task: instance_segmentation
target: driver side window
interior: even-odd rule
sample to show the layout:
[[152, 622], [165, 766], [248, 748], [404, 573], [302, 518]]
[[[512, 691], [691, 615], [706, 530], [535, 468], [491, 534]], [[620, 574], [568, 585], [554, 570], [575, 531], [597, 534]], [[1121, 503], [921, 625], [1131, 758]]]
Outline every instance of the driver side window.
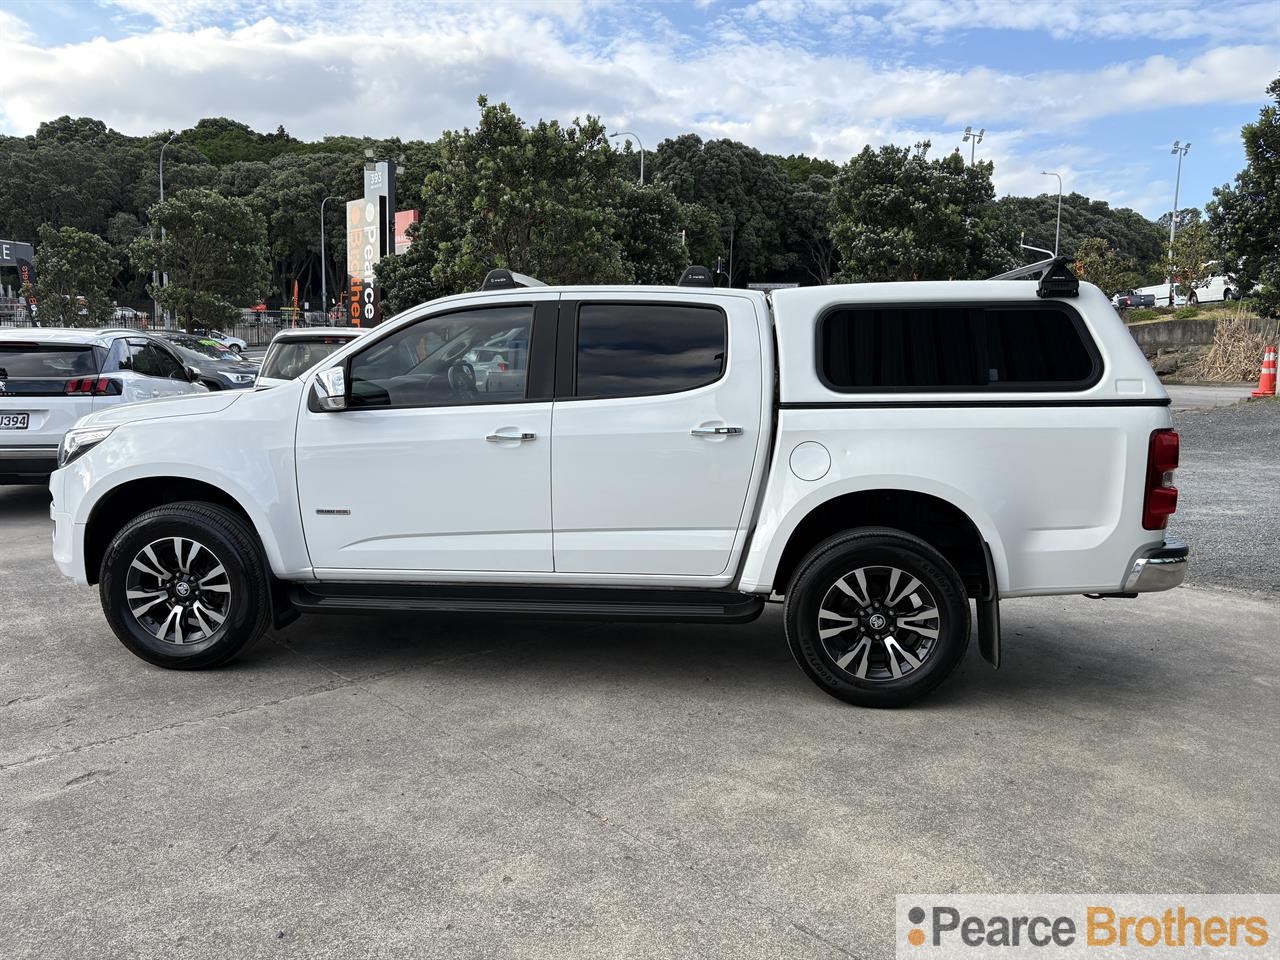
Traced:
[[481, 308], [433, 316], [413, 324], [381, 340], [352, 357], [350, 369], [352, 407], [454, 405], [513, 401], [525, 398], [533, 308], [530, 304]]

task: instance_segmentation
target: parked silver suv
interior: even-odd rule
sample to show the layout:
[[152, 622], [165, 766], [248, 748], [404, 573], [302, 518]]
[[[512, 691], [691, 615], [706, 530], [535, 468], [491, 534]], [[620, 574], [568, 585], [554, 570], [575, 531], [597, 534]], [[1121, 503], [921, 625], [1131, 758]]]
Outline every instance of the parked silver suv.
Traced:
[[44, 484], [57, 466], [58, 449], [65, 433], [81, 417], [108, 406], [206, 391], [168, 345], [156, 337], [134, 331], [24, 328], [0, 329], [0, 484]]

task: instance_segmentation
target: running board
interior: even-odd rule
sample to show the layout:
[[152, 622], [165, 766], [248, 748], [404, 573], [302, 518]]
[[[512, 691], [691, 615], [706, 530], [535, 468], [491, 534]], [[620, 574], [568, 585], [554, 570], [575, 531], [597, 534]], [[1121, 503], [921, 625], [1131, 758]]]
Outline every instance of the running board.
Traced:
[[448, 613], [481, 613], [514, 616], [573, 617], [593, 619], [683, 622], [745, 623], [757, 619], [765, 605], [764, 597], [727, 591], [533, 586], [337, 582], [296, 584], [289, 585], [289, 601], [302, 613], [421, 612]]

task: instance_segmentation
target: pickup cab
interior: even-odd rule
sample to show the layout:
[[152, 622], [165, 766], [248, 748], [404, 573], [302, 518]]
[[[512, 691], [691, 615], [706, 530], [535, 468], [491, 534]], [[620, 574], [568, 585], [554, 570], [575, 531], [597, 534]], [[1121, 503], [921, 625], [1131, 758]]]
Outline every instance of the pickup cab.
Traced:
[[[1152, 308], [1156, 306], [1156, 294], [1149, 292], [1142, 292], [1134, 290], [1128, 290], [1117, 293], [1112, 300], [1113, 304], [1119, 309], [1138, 308]], [[1165, 300], [1169, 299], [1166, 294]]]
[[[708, 273], [691, 269], [677, 286], [548, 287], [497, 270], [482, 290], [421, 304], [347, 344], [302, 376], [264, 391], [213, 394], [92, 413], [67, 435], [52, 482], [55, 562], [77, 584], [98, 586], [107, 621], [124, 646], [151, 663], [176, 669], [219, 665], [299, 615], [387, 610], [719, 623], [750, 622], [771, 602], [784, 604], [785, 635], [799, 665], [827, 694], [864, 706], [902, 705], [937, 687], [961, 661], [975, 623], [981, 655], [999, 665], [1001, 598], [1065, 594], [1124, 597], [1177, 586], [1185, 574], [1187, 547], [1164, 533], [1178, 496], [1172, 482], [1178, 451], [1167, 394], [1105, 296], [1058, 260], [990, 281], [833, 285], [762, 292], [711, 287]], [[472, 358], [500, 343], [505, 368], [478, 378]]]

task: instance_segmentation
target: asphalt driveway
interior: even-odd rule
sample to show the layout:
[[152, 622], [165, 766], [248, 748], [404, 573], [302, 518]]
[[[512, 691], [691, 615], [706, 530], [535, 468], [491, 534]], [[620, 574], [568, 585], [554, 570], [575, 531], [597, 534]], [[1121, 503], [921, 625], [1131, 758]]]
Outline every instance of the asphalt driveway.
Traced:
[[222, 671], [167, 673], [135, 659], [109, 635], [94, 594], [60, 579], [49, 557], [48, 499], [40, 490], [0, 489], [0, 955], [7, 959], [75, 957], [870, 957], [892, 956], [894, 894], [913, 891], [1246, 892], [1280, 888], [1280, 756], [1280, 648], [1275, 597], [1192, 587], [1127, 602], [1056, 598], [1005, 603], [1005, 666], [994, 673], [973, 652], [940, 694], [907, 711], [861, 711], [825, 697], [791, 663], [776, 609], [748, 627], [565, 624], [458, 618], [304, 618]]

